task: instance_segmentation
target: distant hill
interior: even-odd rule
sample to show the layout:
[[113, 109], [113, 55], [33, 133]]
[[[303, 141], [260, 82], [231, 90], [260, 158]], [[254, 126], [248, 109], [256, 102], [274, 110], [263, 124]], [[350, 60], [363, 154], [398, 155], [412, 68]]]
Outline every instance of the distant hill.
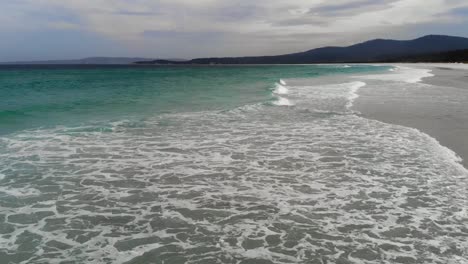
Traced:
[[[83, 64], [103, 64], [101, 65], [110, 64], [130, 64], [136, 61], [149, 60], [154, 60], [147, 58], [139, 58], [119, 57], [91, 57], [87, 58], [80, 59], [64, 60], [57, 60], [35, 61], [28, 61], [8, 62], [0, 63], [1, 64], [74, 64], [78, 65]], [[178, 59], [170, 59], [173, 60], [178, 61]]]
[[136, 63], [143, 64], [296, 64], [319, 63], [334, 63], [381, 62], [394, 60], [400, 58], [418, 55], [456, 50], [468, 49], [468, 38], [437, 35], [430, 35], [412, 40], [393, 40], [377, 39], [346, 47], [325, 47], [297, 53], [283, 55], [271, 56], [241, 57], [207, 58], [202, 58], [185, 61], [156, 60], [150, 61], [141, 61]]
[[390, 60], [387, 62], [448, 62], [446, 63], [455, 62], [461, 62], [468, 63], [468, 48], [463, 50], [459, 50], [444, 52], [440, 52], [424, 54], [409, 56], [399, 58]]

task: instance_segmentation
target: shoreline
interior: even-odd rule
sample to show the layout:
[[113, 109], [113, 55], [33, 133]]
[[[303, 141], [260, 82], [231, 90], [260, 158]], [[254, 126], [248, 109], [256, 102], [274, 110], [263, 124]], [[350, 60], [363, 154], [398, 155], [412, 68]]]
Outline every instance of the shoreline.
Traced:
[[378, 82], [369, 81], [368, 85], [358, 92], [360, 96], [356, 99], [353, 108], [361, 113], [363, 117], [393, 124], [414, 128], [434, 138], [443, 146], [453, 151], [462, 159], [461, 164], [468, 169], [468, 104], [464, 103], [468, 96], [468, 66], [456, 64], [388, 64], [399, 67], [407, 67], [412, 69], [429, 70], [433, 76], [423, 76], [419, 82], [409, 83], [400, 82], [387, 89], [381, 88]]

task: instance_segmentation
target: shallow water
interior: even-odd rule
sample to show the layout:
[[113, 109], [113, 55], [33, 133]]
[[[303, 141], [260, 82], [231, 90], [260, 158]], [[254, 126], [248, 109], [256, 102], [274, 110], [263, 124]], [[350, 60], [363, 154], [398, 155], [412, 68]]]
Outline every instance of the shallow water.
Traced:
[[308, 65], [286, 66], [172, 66], [95, 66], [91, 65], [69, 66], [20, 66], [12, 66], [0, 65], [0, 91], [2, 95], [0, 102], [0, 135], [28, 129], [35, 129], [39, 127], [53, 127], [58, 125], [75, 126], [92, 122], [106, 122], [127, 119], [140, 119], [166, 113], [174, 113], [230, 109], [245, 105], [274, 100], [270, 90], [279, 78], [312, 78], [320, 76], [382, 71], [389, 67], [359, 66], [351, 68], [341, 68], [333, 65], [313, 66]]
[[[78, 126], [62, 126], [16, 132], [0, 138], [0, 207], [0, 258], [15, 263], [59, 263], [64, 260], [73, 263], [174, 263], [465, 263], [468, 259], [466, 189], [461, 183], [466, 182], [467, 172], [458, 162], [456, 155], [433, 139], [417, 130], [366, 119], [353, 111], [352, 105], [365, 81], [357, 81], [310, 86], [288, 85], [287, 78], [282, 91], [265, 101], [222, 110], [169, 113], [111, 122], [93, 122]], [[279, 86], [271, 85], [272, 92]]]

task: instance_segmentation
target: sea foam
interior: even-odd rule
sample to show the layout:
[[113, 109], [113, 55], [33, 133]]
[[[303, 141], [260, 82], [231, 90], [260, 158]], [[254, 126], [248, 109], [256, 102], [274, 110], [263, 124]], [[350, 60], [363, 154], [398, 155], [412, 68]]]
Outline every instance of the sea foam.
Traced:
[[[222, 260], [228, 263], [252, 262], [281, 263], [329, 262], [372, 263], [382, 260], [387, 264], [400, 261], [438, 263], [467, 263], [468, 258], [463, 250], [468, 248], [466, 222], [466, 188], [459, 183], [466, 182], [466, 171], [456, 164], [460, 159], [452, 152], [417, 130], [376, 121], [352, 114], [317, 114], [303, 109], [315, 107], [332, 112], [346, 110], [358, 96], [358, 92], [366, 82], [344, 82], [337, 84], [293, 87], [286, 97], [277, 95], [276, 105], [291, 105], [291, 99], [298, 107], [286, 108], [251, 105], [239, 111], [213, 111], [167, 114], [146, 119], [137, 125], [127, 121], [108, 124], [119, 128], [105, 133], [100, 131], [100, 127], [41, 129], [1, 137], [0, 160], [2, 172], [12, 184], [0, 184], [0, 192], [11, 196], [2, 203], [6, 234], [0, 234], [0, 247], [14, 255], [5, 255], [6, 261], [22, 258], [24, 262], [55, 263], [72, 260], [92, 262], [143, 263], [151, 257], [165, 263], [184, 262], [198, 264]], [[18, 252], [19, 245], [29, 250]]]
[[346, 107], [348, 110], [352, 108], [353, 105], [355, 100], [360, 97], [359, 96], [358, 93], [357, 93], [359, 89], [367, 85], [366, 84], [365, 82], [357, 81], [359, 82], [354, 82], [350, 84], [350, 88], [348, 96], [348, 102], [346, 105]]
[[275, 89], [273, 91], [274, 94], [288, 94], [289, 90], [289, 89], [281, 84], [277, 83], [275, 85]]
[[290, 106], [295, 105], [289, 99], [282, 96], [277, 96], [280, 95], [285, 95], [289, 93], [289, 89], [285, 86], [287, 85], [285, 81], [281, 79], [280, 78], [279, 83], [275, 83], [275, 87], [273, 91], [272, 92], [274, 96], [278, 99], [272, 103], [275, 105], [280, 106]]
[[[37, 239], [37, 244], [30, 253], [20, 252], [41, 262], [56, 263], [75, 258], [85, 259], [95, 262], [108, 257], [112, 263], [143, 262], [151, 253], [169, 263], [175, 262], [172, 256], [181, 256], [195, 263], [206, 263], [206, 259], [198, 259], [200, 250], [210, 259], [237, 259], [278, 263], [304, 262], [322, 259], [314, 255], [320, 249], [333, 262], [339, 262], [340, 256], [333, 253], [337, 244], [348, 245], [342, 250], [360, 264], [366, 262], [366, 257], [353, 253], [370, 244], [375, 245], [375, 258], [394, 260], [403, 254], [419, 257], [430, 246], [460, 249], [466, 247], [465, 211], [454, 209], [462, 208], [466, 193], [457, 185], [464, 172], [455, 166], [456, 155], [416, 130], [366, 119], [355, 115], [322, 115], [318, 117], [294, 108], [290, 109], [264, 107], [241, 118], [230, 112], [214, 112], [171, 114], [146, 120], [144, 126], [121, 126], [120, 132], [102, 133], [85, 131], [73, 133], [73, 137], [59, 137], [70, 132], [67, 128], [32, 131], [22, 135], [11, 136], [6, 149], [23, 158], [24, 166], [17, 166], [17, 158], [10, 155], [0, 156], [8, 178], [20, 179], [7, 194], [16, 196], [14, 206], [5, 209], [6, 220], [20, 222], [29, 215], [31, 220], [15, 227], [13, 234], [0, 234], [0, 246], [14, 253], [20, 241]], [[318, 87], [305, 87], [300, 90], [307, 96], [317, 95], [320, 99], [343, 103], [365, 83], [356, 82]], [[23, 178], [31, 167], [40, 175], [48, 175], [59, 188], [44, 188], [43, 178], [25, 182]], [[430, 256], [434, 263], [449, 263], [455, 257], [453, 253], [436, 253]], [[57, 241], [68, 249], [49, 256], [41, 253], [50, 248], [50, 241]], [[435, 234], [421, 227], [427, 222], [436, 223], [444, 221]], [[39, 187], [46, 192], [23, 192], [25, 188]], [[404, 235], [404, 243], [395, 243], [395, 233]], [[37, 200], [41, 201], [41, 207], [31, 211]], [[62, 172], [73, 169], [71, 176], [64, 176]], [[461, 236], [446, 236], [447, 232], [459, 233]], [[330, 90], [332, 94], [326, 99], [322, 95]], [[171, 120], [170, 124], [160, 126], [164, 120]], [[254, 249], [248, 247], [249, 243], [257, 243]], [[85, 234], [76, 236], [68, 230]], [[8, 187], [0, 186], [4, 194]], [[389, 244], [395, 245], [391, 250], [387, 250]], [[30, 157], [41, 156], [41, 161]], [[322, 93], [309, 93], [320, 89]], [[453, 216], [447, 217], [446, 212], [451, 212]]]
[[274, 105], [281, 106], [292, 106], [295, 104], [288, 99], [284, 97], [278, 96], [276, 101], [273, 102]]
[[421, 82], [423, 78], [433, 77], [432, 70], [426, 69], [415, 68], [400, 66], [398, 66], [393, 69], [389, 69], [393, 72], [389, 74], [378, 74], [359, 76], [355, 76], [355, 78], [372, 80], [389, 81], [393, 81], [411, 83], [416, 83]]

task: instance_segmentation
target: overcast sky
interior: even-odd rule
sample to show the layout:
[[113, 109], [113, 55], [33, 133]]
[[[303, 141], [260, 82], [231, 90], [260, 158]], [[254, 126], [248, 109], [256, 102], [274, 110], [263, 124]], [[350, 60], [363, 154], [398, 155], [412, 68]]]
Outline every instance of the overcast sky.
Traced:
[[326, 45], [344, 46], [373, 38], [409, 39], [429, 34], [442, 34], [464, 36], [468, 37], [468, 0], [261, 0], [0, 0], [0, 61], [80, 58], [91, 56], [135, 56], [153, 58], [189, 58], [211, 56], [269, 55], [302, 51]]

